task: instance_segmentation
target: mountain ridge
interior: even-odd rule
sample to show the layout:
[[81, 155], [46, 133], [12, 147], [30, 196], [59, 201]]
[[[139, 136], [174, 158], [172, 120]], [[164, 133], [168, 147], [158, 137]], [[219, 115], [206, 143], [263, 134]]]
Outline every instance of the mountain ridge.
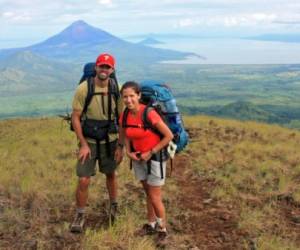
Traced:
[[132, 63], [141, 64], [157, 63], [157, 62], [169, 60], [178, 60], [186, 58], [188, 56], [200, 56], [190, 52], [181, 52], [173, 50], [154, 48], [126, 41], [99, 28], [92, 26], [81, 20], [79, 20], [74, 22], [57, 34], [41, 42], [27, 47], [4, 49], [0, 50], [0, 60], [4, 59], [18, 51], [28, 50], [34, 53], [61, 61], [82, 63], [88, 61], [94, 61], [97, 55], [102, 52], [112, 53], [120, 63], [124, 63], [130, 60]]

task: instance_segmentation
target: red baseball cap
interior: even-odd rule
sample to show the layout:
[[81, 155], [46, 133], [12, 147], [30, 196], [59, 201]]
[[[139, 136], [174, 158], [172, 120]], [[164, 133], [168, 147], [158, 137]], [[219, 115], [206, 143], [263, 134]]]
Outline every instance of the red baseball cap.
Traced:
[[100, 54], [97, 58], [96, 62], [96, 66], [104, 65], [108, 65], [113, 68], [114, 68], [115, 64], [115, 60], [113, 56], [109, 54], [105, 53], [104, 54]]

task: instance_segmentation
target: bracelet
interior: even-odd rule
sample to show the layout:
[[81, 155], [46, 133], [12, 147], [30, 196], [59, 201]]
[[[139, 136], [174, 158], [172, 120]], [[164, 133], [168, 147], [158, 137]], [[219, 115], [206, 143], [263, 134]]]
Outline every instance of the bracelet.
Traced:
[[118, 146], [121, 148], [125, 147], [124, 146], [122, 143], [118, 142], [117, 145]]

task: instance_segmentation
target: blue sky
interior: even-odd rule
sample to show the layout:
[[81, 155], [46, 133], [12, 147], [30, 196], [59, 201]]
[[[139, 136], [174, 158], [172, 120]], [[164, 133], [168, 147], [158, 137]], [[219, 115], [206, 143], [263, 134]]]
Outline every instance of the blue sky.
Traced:
[[64, 0], [53, 0], [49, 1], [33, 0], [0, 0], [0, 47], [10, 47], [27, 45], [41, 41], [59, 32], [74, 21], [81, 19], [92, 25], [105, 30], [117, 36], [124, 37], [128, 35], [147, 33], [173, 33], [209, 35], [224, 34], [238, 36], [268, 33], [300, 33], [300, 1], [294, 0], [151, 0], [141, 0], [137, 1], [123, 0]]

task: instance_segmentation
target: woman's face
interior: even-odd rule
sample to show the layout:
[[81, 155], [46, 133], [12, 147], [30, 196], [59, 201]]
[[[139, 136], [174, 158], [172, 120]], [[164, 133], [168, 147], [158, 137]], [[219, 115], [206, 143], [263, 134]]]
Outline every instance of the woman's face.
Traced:
[[137, 108], [139, 104], [140, 96], [140, 94], [137, 94], [133, 88], [127, 88], [122, 91], [122, 95], [123, 101], [125, 105], [128, 109], [133, 110]]

